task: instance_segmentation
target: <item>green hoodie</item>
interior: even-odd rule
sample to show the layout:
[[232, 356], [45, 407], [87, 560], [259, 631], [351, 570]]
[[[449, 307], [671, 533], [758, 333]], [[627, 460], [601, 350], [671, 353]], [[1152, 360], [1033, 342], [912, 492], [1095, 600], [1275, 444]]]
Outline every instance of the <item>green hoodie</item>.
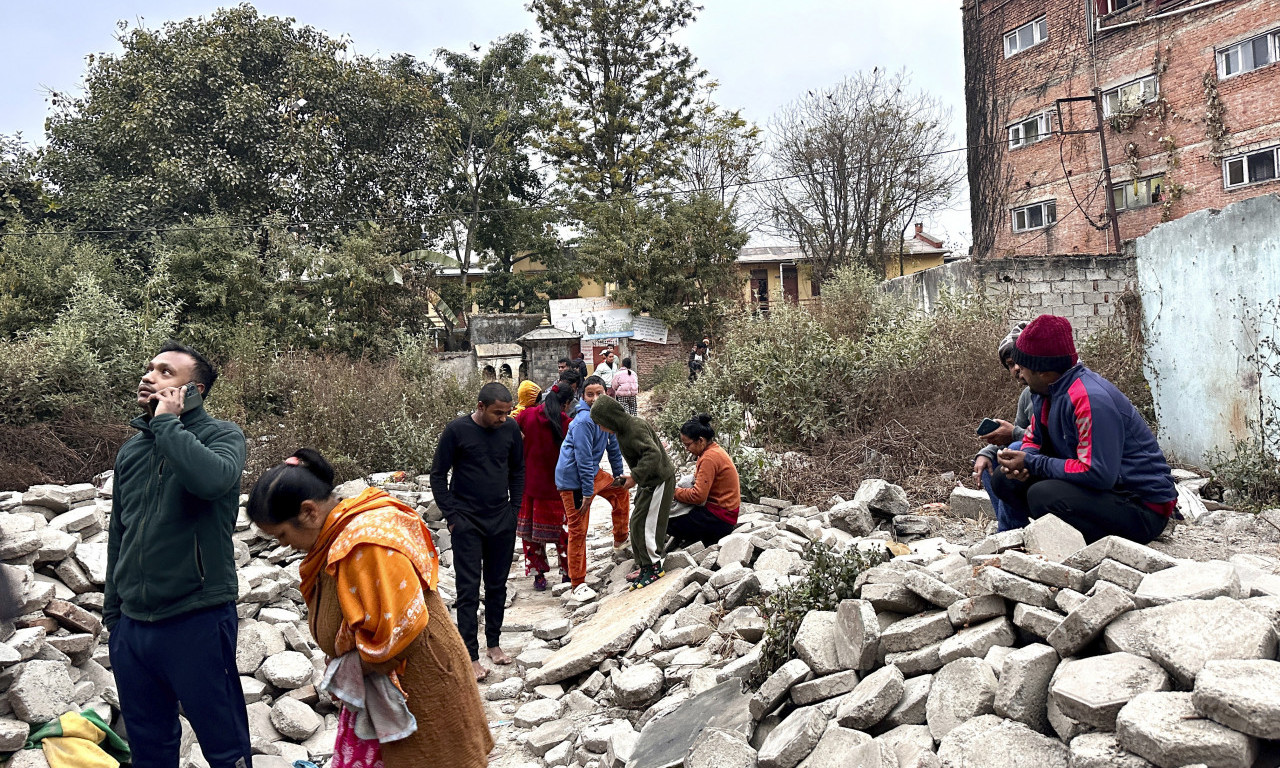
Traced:
[[666, 453], [656, 432], [646, 420], [632, 416], [613, 398], [603, 395], [596, 399], [591, 409], [591, 418], [597, 425], [616, 433], [620, 449], [636, 483], [643, 486], [654, 487], [665, 481], [674, 479], [675, 473], [674, 466]]
[[112, 629], [122, 613], [138, 621], [156, 621], [236, 600], [238, 591], [231, 534], [236, 522], [241, 478], [246, 458], [246, 444], [241, 428], [230, 422], [214, 419], [203, 409], [200, 395], [188, 396], [183, 414], [140, 417], [130, 423], [140, 432], [123, 445], [115, 460], [103, 621]]

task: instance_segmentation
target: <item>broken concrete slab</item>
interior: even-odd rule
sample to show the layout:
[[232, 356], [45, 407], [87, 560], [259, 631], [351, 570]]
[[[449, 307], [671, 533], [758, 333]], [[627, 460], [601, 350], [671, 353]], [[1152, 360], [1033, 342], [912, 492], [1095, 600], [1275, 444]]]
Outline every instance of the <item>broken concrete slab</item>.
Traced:
[[772, 711], [780, 704], [795, 685], [811, 678], [813, 673], [807, 663], [800, 659], [792, 659], [782, 665], [765, 679], [751, 699], [749, 706], [750, 713], [755, 720], [759, 720]]
[[940, 741], [952, 730], [968, 720], [993, 712], [994, 699], [998, 683], [989, 665], [979, 658], [962, 658], [945, 665], [934, 677], [926, 707], [928, 725], [936, 741]]
[[1034, 644], [1010, 652], [1005, 658], [1001, 668], [993, 708], [996, 715], [1026, 724], [1038, 732], [1044, 733], [1048, 731], [1047, 704], [1051, 680], [1059, 664], [1059, 656], [1049, 645]]
[[1134, 609], [1134, 602], [1123, 590], [1102, 585], [1095, 593], [1067, 615], [1049, 635], [1046, 639], [1063, 658], [1074, 655], [1090, 643], [1114, 621], [1122, 615]]
[[1060, 563], [1085, 547], [1086, 543], [1083, 535], [1073, 527], [1052, 514], [1048, 514], [1032, 521], [1024, 530], [1024, 547], [1028, 553], [1040, 555], [1051, 561]]
[[836, 639], [837, 631], [837, 613], [833, 611], [810, 611], [803, 619], [792, 645], [798, 656], [805, 661], [816, 676], [826, 676], [845, 669], [838, 656]]
[[574, 628], [570, 642], [545, 658], [540, 667], [529, 674], [526, 680], [528, 687], [558, 682], [592, 669], [606, 658], [624, 652], [633, 643], [643, 630], [653, 625], [667, 601], [683, 587], [688, 573], [687, 569], [678, 569], [668, 573], [656, 582], [644, 589], [618, 593], [602, 600], [596, 612], [590, 619]]
[[864, 748], [873, 743], [871, 737], [865, 733], [831, 724], [826, 729], [810, 754], [800, 764], [800, 768], [850, 768], [854, 766], [861, 768], [883, 768], [880, 762], [868, 763], [862, 752]]
[[791, 699], [796, 706], [805, 706], [844, 695], [854, 690], [860, 681], [858, 672], [854, 670], [848, 670], [796, 684], [791, 690]]
[[1078, 736], [1070, 742], [1070, 752], [1071, 768], [1155, 768], [1151, 762], [1121, 747], [1114, 733], [1091, 733]]
[[1280, 739], [1280, 662], [1269, 660], [1215, 660], [1206, 662], [1197, 676], [1193, 692], [1193, 705], [1200, 715], [1247, 735], [1265, 739]]
[[1235, 567], [1230, 563], [1221, 560], [1181, 564], [1146, 575], [1135, 593], [1135, 601], [1141, 608], [1183, 600], [1206, 600], [1218, 597], [1240, 598], [1245, 597]]
[[1071, 659], [1063, 662], [1054, 679], [1050, 693], [1061, 713], [1087, 725], [1106, 731], [1114, 730], [1116, 717], [1122, 707], [1139, 694], [1171, 689], [1171, 679], [1160, 666], [1151, 660], [1128, 653], [1113, 653], [1099, 656]]
[[1194, 707], [1192, 693], [1160, 692], [1140, 694], [1122, 708], [1116, 720], [1116, 737], [1122, 747], [1162, 767], [1174, 768], [1199, 763], [1222, 768], [1250, 768], [1257, 753], [1257, 742], [1254, 738], [1232, 730], [1211, 720], [1199, 717]]
[[997, 617], [1006, 615], [1008, 608], [1006, 601], [1001, 596], [993, 594], [985, 594], [967, 598], [950, 605], [947, 610], [949, 619], [953, 625], [958, 628], [968, 626]]
[[906, 575], [904, 586], [930, 603], [944, 609], [957, 602], [966, 598], [964, 594], [941, 580], [923, 572], [913, 572]]
[[1061, 623], [1065, 619], [1065, 615], [1052, 610], [1019, 603], [1015, 605], [1013, 617], [1013, 624], [1025, 632], [1045, 640]]
[[953, 636], [943, 641], [939, 648], [939, 660], [944, 665], [961, 658], [968, 657], [983, 658], [993, 646], [1013, 646], [1016, 639], [1016, 633], [1013, 626], [1006, 617], [1000, 616], [968, 628], [962, 629]]
[[1083, 571], [1089, 571], [1095, 568], [1107, 557], [1145, 573], [1151, 573], [1172, 567], [1179, 563], [1176, 559], [1147, 546], [1116, 536], [1107, 536], [1091, 544], [1067, 558], [1063, 563], [1068, 566]]
[[970, 520], [995, 519], [994, 509], [989, 496], [984, 490], [975, 490], [958, 486], [951, 492], [948, 502], [952, 515]]
[[992, 768], [996, 766], [1024, 766], [1038, 768], [1069, 768], [1069, 749], [1062, 742], [1036, 732], [1024, 724], [988, 714], [970, 719], [950, 730], [939, 745], [938, 756], [946, 768]]
[[979, 579], [990, 591], [1011, 601], [1046, 608], [1055, 608], [1055, 590], [1047, 586], [1004, 571], [996, 567], [986, 567], [981, 570]]
[[741, 680], [734, 678], [686, 701], [669, 715], [648, 722], [638, 736], [630, 755], [629, 768], [673, 768], [680, 766], [693, 743], [706, 727], [749, 734], [751, 730], [752, 720], [748, 707], [750, 696], [742, 692]]
[[805, 707], [796, 710], [789, 715], [770, 733], [761, 746], [758, 753], [758, 768], [794, 768], [813, 751], [827, 727], [828, 719], [818, 707]]
[[874, 606], [865, 600], [844, 600], [837, 606], [836, 617], [835, 647], [839, 664], [844, 668], [860, 670], [867, 670], [875, 667], [878, 651], [880, 628]]
[[840, 701], [836, 714], [836, 718], [841, 726], [858, 730], [866, 730], [878, 724], [901, 700], [904, 689], [904, 678], [902, 673], [896, 666], [890, 665], [881, 668], [863, 679], [853, 691]]
[[903, 693], [899, 702], [876, 727], [876, 732], [897, 728], [904, 725], [925, 725], [927, 698], [932, 686], [933, 674], [926, 674], [905, 679], [903, 683]]
[[880, 647], [886, 653], [899, 653], [918, 649], [941, 641], [954, 635], [954, 630], [945, 611], [932, 611], [918, 614], [894, 623], [882, 631], [880, 637]]
[[1186, 600], [1131, 612], [1108, 627], [1105, 634], [1108, 647], [1141, 645], [1133, 653], [1149, 656], [1167, 670], [1181, 686], [1190, 687], [1206, 661], [1221, 659], [1275, 659], [1277, 640], [1271, 622], [1238, 601], [1223, 596], [1210, 601]]

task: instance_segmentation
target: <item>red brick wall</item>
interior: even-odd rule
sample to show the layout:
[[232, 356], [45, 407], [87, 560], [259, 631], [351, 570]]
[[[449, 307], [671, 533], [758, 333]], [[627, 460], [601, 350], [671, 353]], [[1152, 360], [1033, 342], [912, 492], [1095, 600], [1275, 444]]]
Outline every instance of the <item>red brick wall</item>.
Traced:
[[[1090, 36], [1092, 0], [968, 0], [965, 14], [980, 14], [982, 35], [1001, 50], [985, 65], [970, 63], [966, 77], [994, 76], [1001, 136], [1007, 124], [1053, 106], [1055, 98], [1090, 95], [1095, 85], [1103, 91], [1157, 71], [1166, 114], [1146, 116], [1122, 132], [1103, 124], [1114, 184], [1134, 179], [1135, 157], [1138, 178], [1167, 174], [1166, 196], [1175, 184], [1182, 186], [1181, 197], [1171, 203], [1167, 215], [1161, 204], [1117, 213], [1122, 241], [1144, 235], [1166, 215], [1173, 219], [1202, 208], [1220, 208], [1237, 200], [1280, 191], [1277, 180], [1224, 191], [1221, 169], [1207, 135], [1204, 75], [1216, 72], [1215, 48], [1280, 27], [1280, 0], [1235, 0]], [[1099, 185], [1102, 165], [1097, 135], [1054, 136], [1035, 144], [1002, 152], [1009, 185], [1004, 205], [988, 214], [997, 217], [995, 249], [978, 257], [1003, 257], [1048, 254], [1102, 254], [1119, 252], [1106, 223], [1106, 189]], [[1217, 86], [1231, 145], [1224, 155], [1280, 143], [1280, 63], [1223, 80]], [[1056, 200], [1058, 225], [1046, 229], [1014, 234], [1010, 216], [1012, 207], [1049, 199]], [[1048, 41], [1004, 59], [1002, 34], [1044, 14], [1048, 22]], [[1063, 118], [1067, 130], [1094, 128], [1096, 121], [1091, 103], [1064, 105]], [[1140, 19], [1142, 4], [1103, 20], [1105, 25]], [[1202, 0], [1165, 4], [1159, 12], [1186, 8]]]
[[668, 333], [668, 341], [666, 345], [629, 339], [633, 360], [633, 369], [637, 373], [642, 388], [650, 387], [657, 369], [673, 362], [686, 363], [691, 344], [685, 344], [677, 333], [673, 331]]

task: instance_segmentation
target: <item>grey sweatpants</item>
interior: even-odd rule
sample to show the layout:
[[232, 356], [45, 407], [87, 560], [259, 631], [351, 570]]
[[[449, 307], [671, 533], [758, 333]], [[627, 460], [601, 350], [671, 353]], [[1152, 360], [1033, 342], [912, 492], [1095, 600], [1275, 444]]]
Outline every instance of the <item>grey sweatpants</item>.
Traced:
[[631, 513], [630, 524], [630, 536], [633, 555], [637, 564], [641, 567], [659, 565], [667, 542], [667, 524], [673, 500], [675, 483], [674, 478], [670, 478], [655, 486], [638, 486]]

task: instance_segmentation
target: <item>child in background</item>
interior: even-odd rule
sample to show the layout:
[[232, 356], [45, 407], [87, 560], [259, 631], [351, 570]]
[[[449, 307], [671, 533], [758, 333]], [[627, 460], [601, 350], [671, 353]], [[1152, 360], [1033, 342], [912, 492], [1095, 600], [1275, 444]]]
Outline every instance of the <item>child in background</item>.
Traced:
[[[605, 388], [602, 379], [592, 376], [586, 379], [576, 413], [561, 445], [555, 471], [555, 484], [560, 496], [568, 525], [568, 571], [573, 588], [569, 595], [575, 600], [586, 603], [597, 595], [585, 582], [587, 566], [586, 543], [591, 504], [597, 494], [611, 503], [615, 550], [625, 546], [628, 538], [629, 498], [622, 455], [617, 439], [601, 430], [590, 418], [591, 404], [604, 395]], [[601, 459], [607, 452], [613, 475], [600, 468]]]
[[675, 485], [675, 470], [655, 430], [646, 420], [629, 415], [617, 401], [607, 396], [596, 397], [591, 409], [591, 418], [602, 430], [616, 435], [623, 457], [632, 471], [624, 487], [636, 486], [637, 490], [630, 522], [630, 532], [633, 555], [640, 568], [633, 576], [627, 576], [634, 589], [640, 589], [655, 582], [664, 575], [662, 560], [667, 538], [667, 523], [672, 504]]
[[614, 397], [627, 411], [630, 416], [637, 416], [638, 377], [632, 369], [632, 359], [628, 357], [622, 359], [620, 368], [613, 378]]
[[517, 523], [517, 533], [522, 541], [526, 575], [534, 574], [534, 589], [541, 592], [547, 589], [546, 573], [550, 570], [547, 548], [548, 544], [555, 544], [562, 581], [569, 582], [565, 510], [554, 482], [558, 454], [568, 429], [570, 419], [563, 409], [573, 398], [567, 386], [563, 391], [558, 384], [549, 390], [541, 404], [525, 408], [514, 419], [522, 430], [526, 473], [522, 504]]

